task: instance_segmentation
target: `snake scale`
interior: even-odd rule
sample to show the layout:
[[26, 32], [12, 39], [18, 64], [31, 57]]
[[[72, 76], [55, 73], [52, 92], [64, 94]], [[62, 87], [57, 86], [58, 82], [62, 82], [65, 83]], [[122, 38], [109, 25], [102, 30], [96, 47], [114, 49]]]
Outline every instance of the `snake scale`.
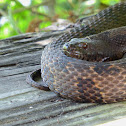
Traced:
[[[85, 24], [81, 23], [80, 25], [73, 28], [68, 31], [62, 35], [55, 41], [47, 45], [44, 49], [42, 53], [41, 62], [41, 69], [34, 72], [27, 78], [27, 82], [38, 88], [48, 90], [48, 88], [61, 96], [65, 98], [69, 98], [78, 102], [85, 102], [110, 103], [122, 101], [126, 100], [126, 58], [122, 56], [126, 53], [126, 3], [124, 2], [110, 7], [104, 10], [93, 16], [89, 17]], [[88, 36], [88, 40], [93, 40], [92, 34], [97, 40], [99, 35], [99, 41], [106, 39], [105, 43], [106, 47], [103, 49], [102, 43], [100, 46], [103, 50], [101, 50], [103, 57], [108, 55], [115, 54], [116, 60], [109, 61], [103, 62], [96, 61], [92, 61], [85, 59], [84, 60], [68, 56], [64, 54], [63, 48], [64, 44], [70, 41], [74, 38], [84, 38]], [[40, 73], [43, 83], [39, 84], [34, 81], [35, 77], [40, 76]], [[110, 30], [116, 28], [116, 30]], [[105, 37], [100, 37], [102, 35]], [[98, 46], [94, 44], [96, 47]]]

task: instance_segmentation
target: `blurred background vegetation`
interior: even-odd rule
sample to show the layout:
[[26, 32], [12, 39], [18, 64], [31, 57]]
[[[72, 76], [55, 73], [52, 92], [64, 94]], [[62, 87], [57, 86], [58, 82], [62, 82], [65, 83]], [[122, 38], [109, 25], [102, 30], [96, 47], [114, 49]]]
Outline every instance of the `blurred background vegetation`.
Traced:
[[[88, 16], [92, 14], [96, 14], [97, 13], [101, 10], [109, 6], [113, 5], [117, 3], [126, 0], [0, 0], [0, 39], [8, 38], [9, 37], [23, 33], [32, 32], [36, 32], [48, 30], [57, 30], [56, 26], [57, 27], [61, 30], [62, 29], [58, 23], [55, 22], [67, 22], [68, 25], [70, 22], [75, 23], [77, 19]], [[47, 29], [44, 27], [48, 27], [46, 26], [52, 26]], [[60, 19], [65, 19], [63, 20]]]

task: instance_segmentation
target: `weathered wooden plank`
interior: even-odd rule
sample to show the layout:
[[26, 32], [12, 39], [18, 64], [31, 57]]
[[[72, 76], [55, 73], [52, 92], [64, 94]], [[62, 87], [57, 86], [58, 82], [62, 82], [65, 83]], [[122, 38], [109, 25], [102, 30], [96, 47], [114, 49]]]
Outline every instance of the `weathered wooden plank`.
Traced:
[[30, 126], [60, 126], [92, 126], [103, 123], [108, 122], [126, 117], [126, 102], [122, 102], [113, 104], [103, 104], [103, 105], [87, 103], [77, 103], [71, 100], [63, 99], [52, 92], [48, 92], [39, 90], [32, 87], [26, 83], [26, 76], [32, 71], [36, 69], [40, 68], [40, 63], [41, 51], [44, 47], [38, 44], [41, 39], [44, 40], [47, 36], [49, 39], [49, 34], [44, 33], [44, 38], [42, 33], [33, 33], [29, 34], [23, 35], [13, 37], [5, 40], [0, 40], [0, 126], [15, 126], [19, 125]]

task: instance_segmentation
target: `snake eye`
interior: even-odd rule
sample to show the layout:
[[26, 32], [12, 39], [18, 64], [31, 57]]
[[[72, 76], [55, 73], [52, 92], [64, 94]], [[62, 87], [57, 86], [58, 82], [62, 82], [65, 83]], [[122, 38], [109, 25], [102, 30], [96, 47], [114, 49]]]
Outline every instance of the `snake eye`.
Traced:
[[82, 43], [82, 46], [85, 50], [88, 46], [88, 44], [86, 43]]
[[89, 45], [85, 42], [80, 42], [82, 43], [77, 44], [77, 48], [78, 47], [82, 49], [86, 49], [88, 46]]

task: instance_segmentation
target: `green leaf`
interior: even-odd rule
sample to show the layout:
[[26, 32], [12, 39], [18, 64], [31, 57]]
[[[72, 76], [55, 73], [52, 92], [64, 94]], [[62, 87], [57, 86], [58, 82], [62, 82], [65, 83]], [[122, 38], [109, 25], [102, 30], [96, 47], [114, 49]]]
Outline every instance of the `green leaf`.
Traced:
[[100, 0], [101, 2], [102, 3], [106, 5], [109, 5], [110, 6], [120, 2], [120, 0]]

